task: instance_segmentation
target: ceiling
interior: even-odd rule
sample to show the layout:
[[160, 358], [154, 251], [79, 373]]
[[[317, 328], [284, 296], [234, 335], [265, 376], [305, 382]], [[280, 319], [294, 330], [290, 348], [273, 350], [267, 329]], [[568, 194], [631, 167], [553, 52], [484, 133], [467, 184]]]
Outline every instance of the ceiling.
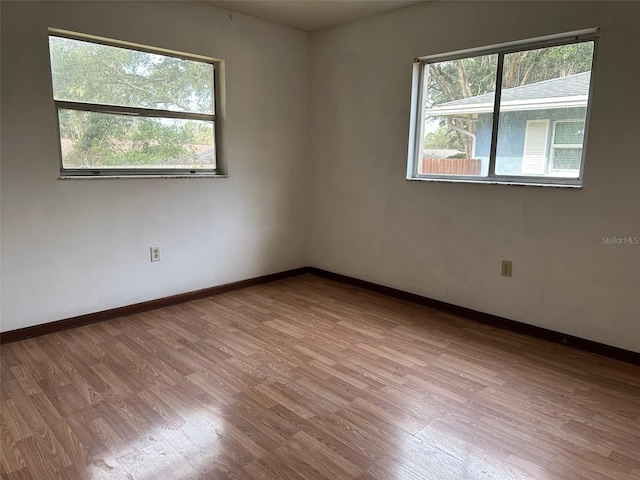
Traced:
[[327, 28], [420, 3], [426, 0], [208, 0], [206, 3], [284, 25], [311, 32]]

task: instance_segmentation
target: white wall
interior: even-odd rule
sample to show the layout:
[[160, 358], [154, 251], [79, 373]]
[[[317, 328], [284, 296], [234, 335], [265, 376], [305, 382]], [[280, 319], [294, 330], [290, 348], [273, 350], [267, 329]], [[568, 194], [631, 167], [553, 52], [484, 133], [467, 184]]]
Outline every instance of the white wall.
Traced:
[[[640, 142], [640, 4], [636, 2], [474, 2], [428, 2], [428, 3], [318, 33], [312, 37], [311, 212], [308, 259], [311, 265], [493, 314], [635, 351], [640, 351], [640, 245], [602, 245], [602, 236], [640, 236]], [[418, 182], [405, 181], [412, 61], [415, 57], [581, 29], [601, 26], [601, 42], [593, 78], [595, 87], [587, 151], [583, 190], [549, 188]], [[500, 277], [500, 259], [513, 260], [513, 278]]]
[[[307, 149], [308, 143], [309, 34], [294, 30], [193, 2], [42, 2], [1, 2], [2, 12], [2, 143], [1, 147], [2, 281], [1, 330], [6, 331], [285, 270], [305, 266]], [[47, 27], [54, 27], [223, 59], [226, 63], [227, 122], [224, 136], [229, 179], [162, 179], [58, 181], [56, 115], [52, 99], [48, 54]], [[158, 263], [149, 262], [149, 246], [161, 245], [163, 259]]]

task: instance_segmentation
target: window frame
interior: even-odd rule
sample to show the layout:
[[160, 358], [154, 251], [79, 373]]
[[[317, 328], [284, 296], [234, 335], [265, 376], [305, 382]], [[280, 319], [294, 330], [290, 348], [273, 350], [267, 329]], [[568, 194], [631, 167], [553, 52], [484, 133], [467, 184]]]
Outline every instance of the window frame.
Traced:
[[[567, 187], [581, 188], [583, 181], [584, 164], [594, 84], [593, 73], [590, 78], [585, 119], [585, 132], [583, 140], [580, 167], [578, 177], [563, 177], [543, 175], [497, 175], [495, 169], [502, 89], [504, 56], [511, 53], [592, 41], [594, 45], [592, 58], [591, 73], [595, 69], [599, 36], [599, 27], [582, 30], [495, 45], [415, 58], [413, 67], [409, 143], [406, 179], [414, 181], [454, 182]], [[418, 173], [419, 163], [424, 138], [425, 108], [424, 68], [429, 64], [455, 60], [484, 55], [498, 55], [497, 62], [495, 92], [492, 125], [491, 143], [487, 176], [439, 175]]]
[[[224, 107], [222, 92], [224, 64], [223, 60], [160, 48], [156, 48], [128, 42], [54, 28], [49, 28], [47, 38], [57, 37], [131, 50], [209, 64], [213, 66], [212, 93], [212, 114], [146, 108], [62, 100], [56, 100], [53, 90], [52, 70], [50, 73], [52, 97], [56, 113], [56, 123], [58, 139], [59, 170], [61, 179], [104, 178], [178, 178], [229, 177], [224, 172], [221, 151], [221, 129]], [[60, 117], [59, 113], [61, 109], [87, 112], [124, 115], [145, 118], [160, 118], [207, 121], [213, 124], [213, 144], [216, 163], [215, 168], [188, 169], [182, 168], [64, 168], [60, 130]]]

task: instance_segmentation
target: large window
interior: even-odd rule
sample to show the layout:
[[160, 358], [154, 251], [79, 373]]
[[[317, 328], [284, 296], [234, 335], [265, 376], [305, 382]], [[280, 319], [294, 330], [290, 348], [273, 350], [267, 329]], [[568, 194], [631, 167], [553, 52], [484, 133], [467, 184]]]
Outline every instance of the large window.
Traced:
[[194, 175], [219, 173], [217, 157], [216, 84], [218, 63], [206, 60], [99, 41], [52, 30], [49, 40], [53, 93], [58, 115], [62, 176]]
[[416, 61], [410, 138], [408, 179], [579, 186], [582, 182], [587, 120], [591, 87], [591, 74], [597, 37], [597, 29], [509, 44], [421, 58]]

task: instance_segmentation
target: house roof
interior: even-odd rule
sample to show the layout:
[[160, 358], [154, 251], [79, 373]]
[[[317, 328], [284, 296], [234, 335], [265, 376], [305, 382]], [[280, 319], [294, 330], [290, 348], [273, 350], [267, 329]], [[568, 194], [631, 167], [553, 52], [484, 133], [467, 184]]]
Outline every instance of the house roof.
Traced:
[[[575, 107], [586, 107], [590, 82], [590, 71], [531, 84], [502, 90], [500, 111], [520, 111]], [[444, 103], [426, 110], [428, 115], [447, 116], [459, 114], [488, 113], [493, 111], [494, 93], [490, 93]]]

